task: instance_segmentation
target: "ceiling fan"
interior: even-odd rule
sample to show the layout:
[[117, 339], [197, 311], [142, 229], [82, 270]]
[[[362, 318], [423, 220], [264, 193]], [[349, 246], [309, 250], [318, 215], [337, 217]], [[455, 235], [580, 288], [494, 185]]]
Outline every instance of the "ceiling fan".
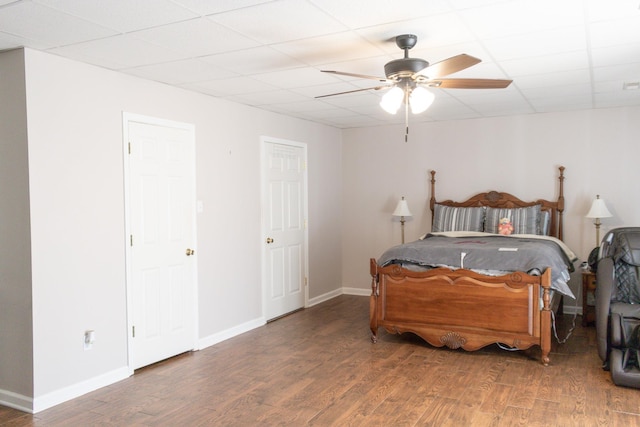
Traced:
[[431, 104], [435, 97], [426, 87], [453, 89], [493, 89], [506, 88], [513, 81], [502, 79], [448, 78], [443, 77], [468, 68], [481, 62], [481, 60], [466, 54], [460, 54], [436, 63], [432, 64], [423, 59], [409, 57], [409, 50], [417, 44], [417, 36], [412, 34], [405, 34], [395, 37], [396, 45], [405, 52], [403, 58], [390, 61], [384, 66], [385, 78], [353, 73], [329, 70], [320, 70], [326, 73], [376, 80], [385, 84], [372, 87], [317, 96], [319, 98], [371, 90], [389, 89], [380, 102], [381, 107], [386, 111], [392, 114], [396, 113], [403, 103], [405, 107], [405, 117], [408, 124], [408, 111], [410, 106], [413, 114], [418, 114], [426, 110]]

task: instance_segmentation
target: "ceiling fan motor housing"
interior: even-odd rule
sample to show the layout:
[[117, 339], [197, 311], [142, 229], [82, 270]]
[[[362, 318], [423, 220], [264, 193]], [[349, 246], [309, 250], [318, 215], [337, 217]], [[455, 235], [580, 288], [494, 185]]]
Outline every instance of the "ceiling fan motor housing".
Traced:
[[429, 64], [426, 60], [418, 58], [403, 58], [399, 59], [393, 60], [385, 64], [384, 68], [387, 79], [391, 79], [395, 80], [399, 78], [409, 77], [429, 66]]

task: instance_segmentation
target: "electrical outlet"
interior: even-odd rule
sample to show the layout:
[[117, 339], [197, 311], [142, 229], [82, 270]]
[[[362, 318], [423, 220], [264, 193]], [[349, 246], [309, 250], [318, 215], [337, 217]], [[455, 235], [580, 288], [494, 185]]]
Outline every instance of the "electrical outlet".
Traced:
[[86, 330], [84, 334], [84, 350], [90, 350], [92, 347], [95, 341], [95, 331], [93, 330]]

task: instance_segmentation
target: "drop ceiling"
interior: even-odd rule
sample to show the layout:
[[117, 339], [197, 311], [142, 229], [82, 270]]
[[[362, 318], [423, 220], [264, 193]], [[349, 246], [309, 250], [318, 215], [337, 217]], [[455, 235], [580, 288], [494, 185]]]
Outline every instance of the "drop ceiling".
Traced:
[[274, 0], [0, 0], [0, 50], [27, 47], [235, 102], [341, 128], [361, 127], [404, 122], [404, 114], [388, 115], [378, 105], [383, 91], [367, 91], [319, 99], [315, 96], [376, 86], [377, 81], [323, 73], [327, 69], [384, 77], [383, 65], [402, 56], [393, 39], [396, 35], [408, 33], [418, 35], [418, 42], [409, 55], [434, 63], [463, 52], [481, 59], [481, 63], [449, 77], [506, 78], [514, 81], [507, 89], [434, 89], [437, 99], [428, 111], [418, 116], [411, 116], [410, 121], [434, 121], [640, 105], [640, 0]]

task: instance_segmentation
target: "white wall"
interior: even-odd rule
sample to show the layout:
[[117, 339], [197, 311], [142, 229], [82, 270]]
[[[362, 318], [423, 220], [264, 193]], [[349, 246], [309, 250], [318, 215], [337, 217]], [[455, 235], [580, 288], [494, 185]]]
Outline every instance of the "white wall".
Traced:
[[[594, 227], [584, 216], [595, 194], [602, 194], [615, 218], [604, 220], [603, 231], [621, 225], [637, 225], [640, 212], [634, 188], [639, 179], [637, 135], [640, 129], [640, 108], [595, 110], [438, 123], [411, 124], [410, 142], [403, 143], [403, 126], [376, 127], [344, 131], [235, 104], [26, 49], [26, 118], [19, 111], [21, 72], [13, 52], [0, 54], [0, 70], [8, 63], [10, 80], [0, 79], [2, 91], [11, 86], [12, 99], [0, 99], [0, 119], [2, 182], [15, 173], [13, 187], [0, 186], [0, 218], [10, 223], [2, 226], [2, 272], [0, 390], [32, 396], [43, 404], [116, 378], [126, 365], [126, 331], [122, 133], [122, 111], [196, 124], [197, 198], [203, 201], [205, 211], [198, 216], [199, 306], [200, 339], [215, 335], [261, 318], [260, 255], [263, 238], [260, 234], [260, 135], [308, 143], [310, 298], [317, 298], [345, 287], [369, 290], [368, 258], [379, 256], [385, 248], [400, 241], [400, 226], [390, 215], [401, 195], [406, 196], [414, 215], [405, 228], [409, 240], [429, 230], [428, 196], [428, 170], [437, 169], [437, 197], [458, 199], [491, 189], [507, 190], [523, 198], [556, 198], [558, 165], [566, 166], [565, 241], [584, 259], [594, 244]], [[82, 338], [85, 329], [95, 329], [97, 340], [92, 351], [83, 351]], [[25, 172], [25, 125], [28, 129], [28, 176]], [[20, 308], [6, 313], [5, 296]], [[5, 338], [17, 348], [6, 353]], [[13, 210], [6, 208], [6, 200], [17, 200]], [[33, 328], [28, 326], [32, 296]], [[34, 344], [24, 341], [32, 328]], [[16, 254], [5, 256], [15, 250], [15, 239], [21, 240]], [[242, 206], [242, 211], [229, 211], [228, 206]], [[6, 370], [17, 368], [16, 375], [5, 375]], [[28, 360], [32, 344], [34, 361]], [[15, 140], [4, 138], [14, 132]]]
[[[260, 232], [260, 137], [264, 135], [308, 144], [309, 207], [310, 297], [315, 297], [341, 288], [339, 219], [341, 210], [341, 176], [334, 163], [341, 155], [341, 133], [336, 129], [251, 108], [27, 49], [25, 51], [33, 276], [34, 396], [44, 407], [62, 397], [120, 377], [127, 362], [122, 135], [122, 111], [196, 124], [197, 198], [203, 202], [204, 212], [198, 215], [199, 334], [201, 339], [262, 318], [260, 252], [264, 240]], [[82, 338], [86, 329], [96, 330], [96, 342], [91, 351], [83, 351]], [[332, 262], [332, 270], [324, 270], [324, 262]]]
[[0, 56], [0, 139], [0, 396], [15, 404], [20, 401], [9, 395], [3, 395], [2, 390], [10, 390], [19, 396], [30, 396], [33, 391], [32, 353], [33, 347], [31, 297], [31, 275], [29, 215], [29, 183], [27, 157], [27, 130], [23, 51], [10, 51]]
[[[400, 243], [400, 224], [392, 219], [391, 214], [401, 196], [405, 195], [414, 216], [405, 224], [406, 240], [414, 240], [430, 229], [428, 171], [436, 170], [436, 195], [438, 199], [462, 200], [478, 192], [493, 190], [509, 192], [525, 200], [538, 198], [557, 199], [557, 166], [565, 165], [565, 241], [583, 261], [595, 245], [595, 229], [591, 220], [584, 217], [597, 193], [604, 198], [614, 217], [602, 220], [601, 237], [609, 229], [625, 225], [640, 225], [640, 201], [636, 187], [640, 181], [640, 169], [637, 165], [640, 154], [640, 107], [632, 107], [442, 122], [410, 124], [410, 140], [403, 143], [404, 128], [399, 126], [352, 129], [344, 132], [343, 165], [344, 186], [343, 237], [343, 286], [366, 288], [370, 286], [368, 259], [379, 257], [387, 247]], [[580, 277], [573, 276], [571, 285], [575, 295], [579, 298]], [[565, 301], [565, 305], [574, 306], [574, 301]]]

